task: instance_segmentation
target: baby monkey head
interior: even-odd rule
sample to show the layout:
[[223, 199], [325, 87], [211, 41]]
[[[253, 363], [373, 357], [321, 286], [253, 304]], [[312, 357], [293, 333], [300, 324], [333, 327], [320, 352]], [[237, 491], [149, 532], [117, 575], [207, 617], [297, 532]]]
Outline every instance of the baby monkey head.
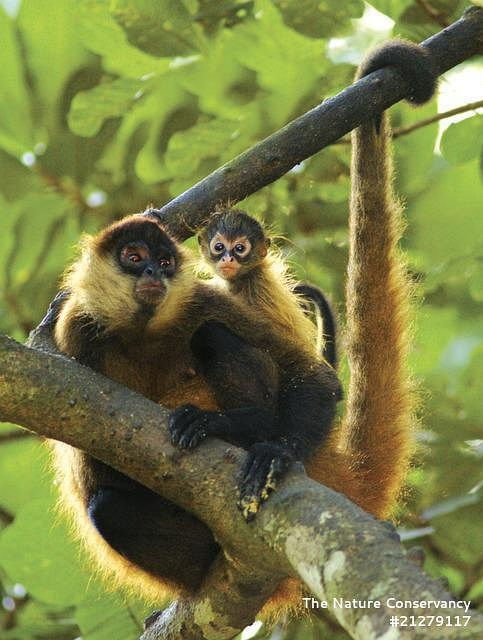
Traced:
[[271, 240], [266, 236], [262, 227], [256, 220], [244, 212], [236, 209], [226, 209], [213, 214], [204, 230], [199, 234], [198, 239], [204, 258], [214, 269], [217, 274], [227, 280], [234, 280], [250, 271], [255, 267], [261, 265], [267, 255]]
[[123, 280], [127, 278], [131, 285], [131, 291], [134, 298], [141, 306], [153, 308], [164, 300], [167, 294], [171, 280], [180, 266], [181, 256], [174, 242], [155, 221], [135, 216], [130, 217], [112, 225], [102, 232], [96, 239], [96, 248], [99, 256], [103, 255], [112, 262]]

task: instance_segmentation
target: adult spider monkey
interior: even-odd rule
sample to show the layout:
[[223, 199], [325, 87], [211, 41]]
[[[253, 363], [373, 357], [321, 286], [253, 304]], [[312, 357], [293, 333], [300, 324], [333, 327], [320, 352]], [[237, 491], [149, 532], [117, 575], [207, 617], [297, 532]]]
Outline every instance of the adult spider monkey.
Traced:
[[[271, 250], [271, 242], [258, 221], [244, 212], [236, 209], [224, 209], [214, 213], [198, 236], [201, 251], [206, 263], [214, 273], [225, 281], [228, 291], [258, 315], [267, 319], [277, 331], [289, 339], [305, 345], [307, 349], [315, 348], [329, 364], [335, 368], [336, 364], [335, 335], [335, 320], [329, 304], [321, 290], [311, 285], [295, 284], [279, 256]], [[313, 324], [302, 310], [306, 303], [307, 298], [313, 301], [317, 312], [317, 325], [322, 324], [324, 335], [321, 327], [317, 326], [317, 334]]]
[[[343, 493], [380, 518], [388, 514], [401, 488], [409, 458], [409, 431], [413, 410], [410, 385], [404, 364], [407, 347], [407, 310], [408, 282], [397, 246], [401, 231], [400, 210], [392, 189], [392, 165], [389, 146], [390, 134], [385, 113], [375, 121], [365, 123], [353, 133], [352, 186], [350, 218], [351, 241], [348, 282], [348, 329], [350, 337], [351, 378], [347, 414], [341, 431], [316, 452], [307, 466], [311, 476]], [[136, 567], [141, 569], [143, 587], [151, 580], [157, 588], [166, 586], [189, 591], [196, 588], [218, 550], [206, 526], [132, 481], [68, 446], [66, 455], [58, 458], [63, 469], [65, 494], [69, 497], [72, 486], [92, 478], [91, 469], [98, 471], [97, 483], [73, 494], [79, 524], [100, 548], [100, 537], [89, 521], [89, 517], [121, 553], [113, 554], [105, 543], [101, 552], [108, 556], [103, 565], [125, 566], [128, 581]], [[209, 313], [216, 293], [191, 298], [193, 290], [207, 285], [185, 281], [184, 269], [169, 274], [171, 259], [184, 261], [178, 246], [171, 247], [164, 267], [166, 284], [165, 309], [174, 309], [169, 293], [177, 278], [187, 302], [176, 325], [171, 314], [147, 322], [155, 331], [174, 332], [166, 350], [176, 347], [174, 337], [180, 327], [184, 354], [172, 373], [168, 367], [168, 378], [182, 386], [177, 398], [166, 388], [157, 388], [156, 376], [140, 373], [139, 362], [156, 370], [151, 347], [138, 340], [123, 346], [121, 366], [112, 357], [112, 334], [101, 332], [91, 316], [94, 310], [101, 320], [113, 288], [124, 302], [119, 319], [132, 319], [133, 305], [132, 288], [117, 290], [120, 276], [107, 240], [119, 227], [115, 225], [93, 243], [93, 308], [87, 308], [88, 322], [83, 322], [84, 299], [79, 307], [80, 315], [73, 310], [88, 291], [81, 282], [86, 272], [81, 263], [67, 282], [73, 294], [63, 305], [56, 329], [58, 344], [73, 355], [85, 354], [86, 361], [131, 387], [174, 407], [185, 401], [185, 391], [197, 394], [200, 405], [210, 411], [217, 388], [199, 384], [200, 376], [191, 377], [190, 363], [198, 366], [197, 351], [203, 365], [210, 356], [201, 352], [216, 348], [223, 334], [218, 325], [201, 328], [200, 342], [191, 349], [189, 337], [197, 330], [201, 303], [202, 319], [226, 322], [228, 317]], [[360, 68], [358, 78], [386, 65], [393, 65], [407, 82], [409, 99], [418, 103], [429, 99], [434, 90], [435, 78], [427, 52], [415, 44], [392, 42], [373, 53]], [[222, 310], [236, 308], [235, 316], [242, 324], [228, 322], [231, 338], [250, 335], [244, 324], [243, 310], [227, 297]], [[283, 370], [286, 341], [274, 350], [275, 370], [263, 359], [265, 368], [277, 379]], [[254, 350], [264, 343], [266, 327], [255, 330]], [[257, 381], [249, 399], [256, 408], [260, 395]], [[98, 494], [104, 476], [109, 480], [104, 493]], [[106, 251], [107, 259], [97, 260], [96, 251]], [[217, 367], [204, 373], [215, 376]], [[179, 548], [186, 552], [180, 563]], [[136, 330], [130, 325], [131, 336], [135, 338]], [[66, 452], [66, 444], [55, 446]], [[123, 542], [115, 538], [125, 533]], [[304, 417], [301, 410], [294, 418]]]
[[[81, 256], [67, 274], [65, 284], [70, 296], [63, 301], [55, 324], [55, 340], [61, 351], [168, 408], [174, 409], [169, 425], [174, 443], [186, 448], [196, 446], [206, 435], [215, 435], [248, 450], [247, 461], [240, 476], [240, 505], [247, 520], [252, 517], [294, 459], [305, 461], [321, 442], [332, 420], [341, 389], [332, 368], [307, 355], [296, 343], [288, 344], [230, 297], [195, 279], [189, 253], [173, 242], [156, 220], [131, 216], [84, 240]], [[148, 583], [189, 591], [196, 589], [219, 550], [209, 529], [194, 517], [115, 470], [66, 444], [54, 443], [55, 459], [65, 502], [71, 507], [79, 530], [104, 565], [115, 567], [128, 575], [140, 567]]]

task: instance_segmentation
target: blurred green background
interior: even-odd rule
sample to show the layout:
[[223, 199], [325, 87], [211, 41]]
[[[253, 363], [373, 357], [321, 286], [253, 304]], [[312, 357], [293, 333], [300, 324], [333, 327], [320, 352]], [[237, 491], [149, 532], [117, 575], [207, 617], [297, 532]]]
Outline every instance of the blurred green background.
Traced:
[[[468, 3], [454, 0], [378, 0], [368, 5], [360, 0], [28, 0], [0, 0], [0, 256], [0, 331], [21, 340], [40, 321], [81, 232], [95, 230], [117, 217], [168, 201], [229, 159], [350, 83], [356, 65], [370, 45], [396, 34], [420, 42], [458, 18]], [[419, 447], [409, 479], [411, 492], [398, 517], [407, 544], [423, 545], [428, 555], [426, 567], [434, 575], [448, 578], [452, 592], [477, 604], [483, 600], [481, 503], [483, 336], [483, 240], [481, 171], [482, 117], [475, 109], [396, 137], [397, 188], [406, 203], [408, 224], [404, 242], [420, 297], [410, 364], [421, 389]], [[151, 610], [146, 604], [111, 591], [91, 576], [61, 517], [53, 513], [55, 493], [44, 448], [35, 437], [5, 423], [0, 428], [0, 640], [134, 640], [140, 634], [142, 618]], [[271, 227], [298, 275], [316, 283], [330, 294], [344, 324], [343, 296], [347, 250], [347, 201], [349, 190], [349, 143], [332, 145], [241, 205]], [[481, 59], [465, 63], [441, 79], [438, 99], [418, 110], [399, 104], [391, 110], [394, 127], [400, 128], [455, 107], [483, 100]], [[334, 623], [304, 621], [273, 631], [271, 637], [303, 640], [347, 638]], [[255, 626], [241, 637], [263, 637], [268, 632]]]

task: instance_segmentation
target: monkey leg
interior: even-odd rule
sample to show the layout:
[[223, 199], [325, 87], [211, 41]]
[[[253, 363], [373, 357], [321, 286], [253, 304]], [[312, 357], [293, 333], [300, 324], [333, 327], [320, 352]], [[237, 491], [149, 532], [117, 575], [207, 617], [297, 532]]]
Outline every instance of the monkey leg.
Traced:
[[88, 500], [88, 515], [99, 533], [115, 551], [150, 574], [162, 580], [167, 580], [190, 592], [197, 590], [219, 550], [209, 529], [192, 515], [147, 489], [125, 490], [108, 486], [101, 486]]

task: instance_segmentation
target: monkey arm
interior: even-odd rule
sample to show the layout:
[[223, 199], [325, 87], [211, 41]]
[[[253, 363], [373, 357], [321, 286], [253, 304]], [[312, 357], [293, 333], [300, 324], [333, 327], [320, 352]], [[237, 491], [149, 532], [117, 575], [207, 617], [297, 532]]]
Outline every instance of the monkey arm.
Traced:
[[219, 437], [237, 446], [247, 448], [260, 440], [260, 434], [265, 433], [267, 437], [275, 436], [275, 425], [273, 412], [265, 410], [259, 407], [243, 407], [221, 411], [204, 411], [193, 405], [188, 404], [179, 407], [171, 413], [168, 425], [170, 430], [172, 443], [183, 448], [194, 448], [207, 436]]
[[[324, 439], [330, 429], [337, 402], [341, 397], [341, 386], [332, 368], [309, 359], [295, 350], [288, 355], [290, 359], [282, 371], [263, 350], [253, 347], [220, 322], [211, 321], [204, 324], [194, 333], [191, 346], [202, 373], [215, 392], [221, 411], [217, 412], [202, 411], [190, 405], [178, 408], [171, 416], [170, 427], [173, 442], [185, 448], [197, 446], [207, 435], [215, 435], [248, 449], [247, 457], [239, 475], [239, 506], [246, 520], [251, 520], [293, 462], [307, 460]], [[284, 352], [289, 354], [290, 346], [284, 345]]]
[[38, 326], [38, 328], [46, 328], [52, 331], [55, 325], [57, 319], [61, 310], [62, 306], [66, 299], [68, 299], [70, 295], [70, 292], [66, 290], [60, 290], [55, 296], [49, 305], [48, 309], [44, 317]]
[[196, 447], [207, 435], [219, 437], [245, 449], [262, 439], [269, 439], [276, 436], [275, 414], [278, 397], [278, 367], [268, 353], [251, 345], [220, 322], [210, 321], [201, 325], [194, 333], [190, 344], [195, 359], [197, 371], [204, 377], [214, 394], [220, 411], [205, 411], [191, 405], [185, 405], [172, 412], [169, 425], [173, 444], [186, 448]]

